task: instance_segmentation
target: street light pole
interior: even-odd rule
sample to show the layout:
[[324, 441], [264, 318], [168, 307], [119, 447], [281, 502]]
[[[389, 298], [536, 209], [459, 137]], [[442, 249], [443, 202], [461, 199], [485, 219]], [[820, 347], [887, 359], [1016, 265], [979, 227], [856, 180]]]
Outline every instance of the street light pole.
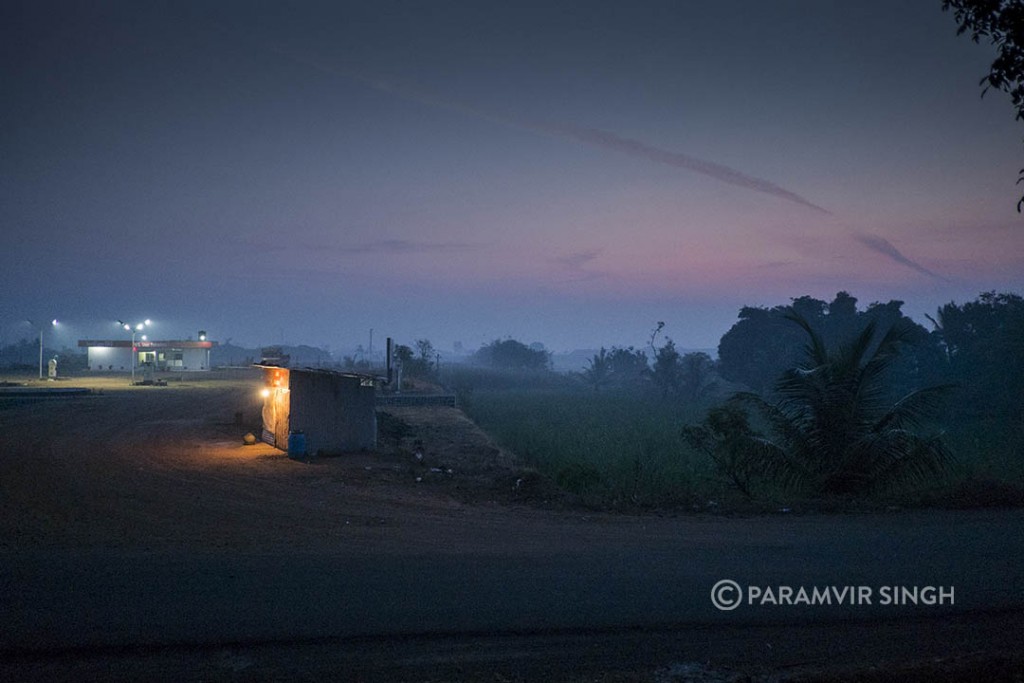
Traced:
[[[118, 324], [122, 326], [125, 331], [130, 331], [132, 336], [131, 339], [131, 346], [130, 350], [131, 356], [131, 384], [135, 385], [135, 364], [137, 352], [136, 347], [136, 336], [139, 331], [152, 324], [149, 318], [133, 326], [121, 320], [117, 320]], [[142, 338], [145, 339], [145, 334]]]
[[136, 330], [132, 329], [131, 354], [131, 382], [133, 386], [135, 383], [135, 368], [136, 346]]
[[[44, 379], [43, 369], [44, 337], [44, 333], [45, 327], [41, 324], [39, 324], [39, 363], [38, 367], [40, 380]], [[53, 319], [51, 325], [55, 328], [58, 324], [57, 319]], [[28, 320], [29, 325], [34, 326], [37, 324], [32, 321]]]

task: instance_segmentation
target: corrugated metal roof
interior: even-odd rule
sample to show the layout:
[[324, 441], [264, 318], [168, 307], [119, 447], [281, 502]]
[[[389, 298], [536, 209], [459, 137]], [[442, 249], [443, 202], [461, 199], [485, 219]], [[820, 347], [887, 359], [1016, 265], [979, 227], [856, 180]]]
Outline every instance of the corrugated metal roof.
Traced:
[[279, 370], [284, 370], [292, 372], [299, 372], [324, 374], [328, 375], [364, 379], [372, 379], [378, 381], [384, 381], [387, 377], [371, 374], [325, 368], [303, 367], [289, 367], [257, 363], [253, 366], [266, 369]]

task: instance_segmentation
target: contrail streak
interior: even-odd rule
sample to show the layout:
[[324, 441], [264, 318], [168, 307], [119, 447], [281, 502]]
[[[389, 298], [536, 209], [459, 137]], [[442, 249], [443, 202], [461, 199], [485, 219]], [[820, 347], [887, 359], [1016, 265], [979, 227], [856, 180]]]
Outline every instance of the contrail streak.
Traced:
[[801, 205], [831, 216], [829, 211], [809, 201], [797, 194], [766, 180], [746, 174], [728, 166], [648, 145], [642, 142], [622, 137], [607, 131], [568, 124], [533, 124], [536, 129], [595, 146], [617, 151], [636, 157], [643, 158], [674, 167], [693, 171], [732, 185], [775, 196]]
[[877, 236], [865, 234], [856, 234], [855, 239], [870, 249], [889, 258], [898, 263], [937, 280], [948, 281], [948, 279], [940, 275], [907, 257], [886, 239]]
[[606, 277], [605, 273], [591, 270], [588, 265], [602, 254], [603, 249], [590, 249], [590, 250], [574, 252], [563, 256], [550, 259], [551, 262], [567, 272], [568, 277], [558, 282], [581, 282]]
[[375, 253], [396, 254], [411, 254], [469, 251], [478, 249], [483, 245], [478, 243], [460, 242], [422, 242], [400, 239], [386, 239], [343, 246], [319, 243], [302, 245], [305, 249], [321, 252], [331, 252], [355, 254], [371, 254]]
[[339, 75], [363, 84], [375, 90], [401, 98], [512, 128], [530, 130], [645, 159], [677, 168], [695, 172], [735, 186], [778, 197], [824, 214], [831, 215], [829, 211], [770, 181], [750, 175], [724, 165], [652, 146], [639, 141], [621, 137], [609, 131], [567, 124], [535, 122], [494, 115], [460, 103], [442, 98], [415, 88], [369, 77], [350, 69], [333, 67], [277, 48], [272, 49], [292, 60], [332, 75]]

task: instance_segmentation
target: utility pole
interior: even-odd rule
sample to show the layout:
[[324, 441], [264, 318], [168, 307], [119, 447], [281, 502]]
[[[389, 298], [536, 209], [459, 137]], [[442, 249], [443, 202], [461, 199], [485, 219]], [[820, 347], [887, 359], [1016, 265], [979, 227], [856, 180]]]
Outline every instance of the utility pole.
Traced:
[[368, 356], [368, 360], [372, 368], [373, 362], [373, 328], [369, 328], [369, 339]]

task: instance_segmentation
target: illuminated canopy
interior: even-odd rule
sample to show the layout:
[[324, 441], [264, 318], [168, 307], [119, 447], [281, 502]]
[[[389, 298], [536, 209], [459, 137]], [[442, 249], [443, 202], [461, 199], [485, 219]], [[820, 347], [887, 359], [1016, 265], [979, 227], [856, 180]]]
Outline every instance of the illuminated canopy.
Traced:
[[[143, 340], [134, 342], [136, 347], [142, 349], [181, 349], [192, 348], [209, 349], [219, 344], [215, 341], [154, 340], [150, 341]], [[131, 348], [132, 344], [131, 340], [78, 340], [78, 347], [98, 347]]]

